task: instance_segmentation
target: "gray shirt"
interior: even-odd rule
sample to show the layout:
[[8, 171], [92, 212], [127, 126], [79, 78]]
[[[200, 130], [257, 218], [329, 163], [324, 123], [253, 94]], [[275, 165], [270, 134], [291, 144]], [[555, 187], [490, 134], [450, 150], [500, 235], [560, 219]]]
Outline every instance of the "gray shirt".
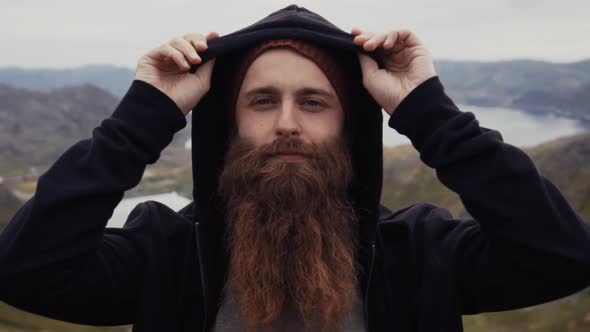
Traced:
[[[215, 332], [234, 332], [243, 331], [239, 318], [239, 311], [237, 305], [234, 301], [230, 301], [225, 298], [219, 310], [213, 330]], [[351, 316], [347, 319], [339, 323], [334, 332], [365, 332], [362, 303], [357, 289], [357, 298], [353, 305]], [[303, 331], [303, 323], [294, 310], [290, 308], [283, 313], [273, 325], [273, 331], [290, 332], [298, 332]]]

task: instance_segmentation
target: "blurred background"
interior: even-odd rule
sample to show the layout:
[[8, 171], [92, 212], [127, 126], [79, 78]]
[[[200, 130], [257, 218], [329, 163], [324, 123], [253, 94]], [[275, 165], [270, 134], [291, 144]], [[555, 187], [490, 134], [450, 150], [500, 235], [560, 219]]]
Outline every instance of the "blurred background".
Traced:
[[[223, 35], [242, 28], [287, 5], [295, 3], [316, 12], [346, 31], [356, 26], [364, 30], [377, 31], [405, 28], [414, 31], [434, 55], [436, 69], [447, 92], [463, 111], [474, 112], [481, 126], [499, 130], [507, 143], [523, 148], [533, 159], [540, 172], [556, 184], [574, 208], [585, 220], [590, 221], [590, 36], [590, 2], [584, 0], [406, 1], [377, 0], [267, 1], [188, 1], [104, 0], [97, 2], [66, 0], [0, 0], [0, 221], [0, 232], [19, 207], [34, 193], [37, 179], [65, 150], [79, 140], [90, 137], [92, 129], [111, 114], [133, 80], [136, 61], [149, 50], [185, 33], [216, 31]], [[416, 202], [426, 202], [447, 208], [457, 217], [467, 215], [458, 197], [439, 183], [433, 170], [422, 164], [417, 153], [406, 138], [384, 126], [385, 162], [383, 204], [394, 210]], [[188, 127], [179, 132], [156, 164], [148, 167], [139, 186], [128, 192], [109, 222], [109, 227], [121, 227], [131, 209], [142, 200], [158, 200], [177, 210], [191, 201], [190, 118]], [[590, 288], [563, 299], [526, 309], [464, 317], [465, 332], [512, 331], [590, 331]], [[0, 302], [0, 332], [53, 331], [128, 331], [129, 327], [97, 328], [68, 324], [23, 312]]]

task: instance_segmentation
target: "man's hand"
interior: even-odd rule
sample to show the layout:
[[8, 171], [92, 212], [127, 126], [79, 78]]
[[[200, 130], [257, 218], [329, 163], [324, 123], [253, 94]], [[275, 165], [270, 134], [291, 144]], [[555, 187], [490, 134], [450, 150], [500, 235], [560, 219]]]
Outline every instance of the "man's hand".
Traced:
[[208, 91], [210, 87], [210, 81], [215, 59], [209, 61], [198, 68], [194, 74], [189, 73], [190, 64], [198, 64], [202, 61], [197, 52], [207, 50], [207, 41], [219, 37], [219, 33], [211, 32], [205, 37], [197, 33], [187, 34], [181, 37], [174, 38], [157, 48], [153, 49], [139, 59], [135, 78], [143, 81], [152, 85], [164, 93], [173, 100], [186, 116]]
[[432, 56], [415, 34], [406, 30], [393, 31], [382, 33], [364, 32], [357, 28], [353, 28], [351, 32], [355, 36], [354, 43], [362, 47], [367, 51], [374, 51], [381, 47], [382, 61], [385, 68], [379, 69], [378, 64], [371, 57], [358, 53], [363, 75], [363, 84], [367, 90], [383, 109], [391, 115], [404, 98], [415, 88], [428, 79], [436, 75]]

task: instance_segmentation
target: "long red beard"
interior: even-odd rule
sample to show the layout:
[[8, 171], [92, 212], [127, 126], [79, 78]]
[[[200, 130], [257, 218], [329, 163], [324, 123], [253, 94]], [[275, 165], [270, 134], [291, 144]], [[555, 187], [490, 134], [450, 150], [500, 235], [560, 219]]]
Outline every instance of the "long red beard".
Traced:
[[[349, 151], [340, 140], [331, 142], [320, 146], [305, 144], [298, 139], [279, 139], [272, 143], [257, 148], [247, 140], [237, 139], [232, 142], [226, 156], [225, 166], [220, 178], [219, 190], [226, 202], [227, 243], [230, 253], [230, 266], [225, 292], [228, 299], [237, 303], [240, 309], [240, 319], [248, 330], [260, 327], [270, 331], [273, 322], [289, 307], [296, 310], [308, 330], [319, 331], [329, 331], [339, 322], [347, 320], [357, 295], [356, 263], [357, 225], [353, 208], [346, 198], [353, 171]], [[307, 157], [301, 162], [284, 162], [275, 157], [278, 153], [301, 154]]]

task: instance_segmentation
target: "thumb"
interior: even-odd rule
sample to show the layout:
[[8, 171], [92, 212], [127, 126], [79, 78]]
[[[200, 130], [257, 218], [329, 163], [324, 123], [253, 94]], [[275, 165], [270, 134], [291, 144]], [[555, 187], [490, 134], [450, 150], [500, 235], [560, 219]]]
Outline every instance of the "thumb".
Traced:
[[217, 58], [213, 58], [205, 63], [200, 65], [196, 70], [194, 74], [199, 77], [200, 80], [207, 86], [211, 85], [210, 84], [211, 77], [214, 66], [216, 59]]
[[379, 70], [379, 66], [378, 66], [377, 62], [370, 57], [366, 55], [358, 53], [358, 56], [362, 71], [363, 78], [364, 80], [374, 73], [374, 72]]

